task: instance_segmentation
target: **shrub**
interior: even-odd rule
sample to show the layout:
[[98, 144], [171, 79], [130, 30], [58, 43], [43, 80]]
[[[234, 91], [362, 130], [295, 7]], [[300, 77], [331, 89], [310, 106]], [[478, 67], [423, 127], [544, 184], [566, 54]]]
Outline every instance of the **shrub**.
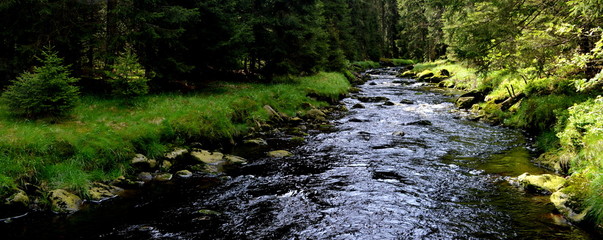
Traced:
[[144, 69], [138, 62], [137, 56], [128, 49], [126, 52], [121, 54], [116, 60], [115, 64], [110, 66], [112, 70], [105, 73], [108, 77], [108, 81], [112, 88], [112, 92], [115, 96], [127, 98], [131, 98], [144, 95], [148, 93], [148, 78], [145, 77], [146, 73]]
[[4, 93], [1, 98], [6, 102], [10, 112], [16, 115], [32, 118], [36, 118], [54, 116], [63, 116], [75, 107], [78, 97], [79, 91], [77, 87], [72, 84], [80, 80], [69, 76], [68, 66], [63, 65], [63, 59], [57, 56], [57, 53], [48, 49], [42, 52], [43, 58], [40, 59], [42, 66], [34, 68], [33, 72], [26, 72], [20, 75]]

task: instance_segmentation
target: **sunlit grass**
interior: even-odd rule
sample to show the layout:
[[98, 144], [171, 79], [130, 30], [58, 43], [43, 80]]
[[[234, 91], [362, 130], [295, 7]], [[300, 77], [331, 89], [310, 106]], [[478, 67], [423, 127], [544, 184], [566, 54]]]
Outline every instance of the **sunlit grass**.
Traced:
[[195, 94], [183, 95], [169, 93], [145, 96], [130, 104], [124, 104], [123, 100], [89, 96], [83, 97], [71, 116], [56, 123], [41, 120], [37, 121], [20, 120], [9, 115], [4, 106], [0, 106], [0, 192], [18, 185], [25, 181], [35, 183], [47, 188], [66, 188], [83, 193], [92, 180], [109, 180], [128, 171], [128, 161], [135, 153], [141, 153], [151, 157], [159, 157], [172, 146], [192, 141], [201, 141], [209, 143], [228, 141], [244, 134], [257, 122], [267, 121], [269, 117], [262, 106], [269, 105], [278, 111], [295, 117], [305, 101], [319, 107], [327, 104], [308, 97], [309, 93], [325, 98], [336, 99], [342, 94], [346, 93], [350, 86], [344, 75], [337, 73], [321, 73], [314, 76], [298, 78], [292, 83], [270, 84], [218, 82]]

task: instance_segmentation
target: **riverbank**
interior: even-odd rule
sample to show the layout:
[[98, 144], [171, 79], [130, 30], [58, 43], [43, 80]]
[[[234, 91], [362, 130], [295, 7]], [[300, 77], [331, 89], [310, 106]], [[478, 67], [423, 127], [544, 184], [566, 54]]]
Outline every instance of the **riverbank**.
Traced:
[[[556, 205], [562, 200], [571, 210], [558, 206], [559, 211], [565, 214], [568, 218], [594, 225], [603, 224], [603, 161], [603, 127], [601, 88], [584, 87], [584, 80], [563, 78], [552, 75], [531, 75], [521, 72], [530, 70], [522, 69], [516, 71], [502, 70], [480, 73], [475, 69], [461, 64], [448, 61], [438, 61], [436, 62], [417, 64], [413, 70], [402, 74], [403, 76], [412, 77], [436, 83], [442, 87], [451, 87], [469, 91], [457, 100], [458, 107], [467, 109], [475, 114], [475, 119], [480, 119], [497, 124], [524, 129], [527, 133], [535, 138], [535, 144], [541, 154], [535, 163], [563, 175], [567, 176], [567, 180], [559, 191], [550, 198]], [[587, 213], [584, 218], [580, 213]], [[563, 196], [560, 201], [559, 196]]]
[[261, 129], [274, 119], [292, 119], [311, 114], [313, 109], [324, 106], [337, 100], [348, 92], [350, 84], [344, 75], [339, 73], [320, 73], [314, 76], [294, 78], [287, 83], [273, 84], [215, 82], [198, 92], [184, 95], [178, 94], [167, 94], [144, 96], [129, 105], [120, 100], [91, 97], [85, 97], [74, 110], [72, 116], [55, 123], [51, 120], [28, 121], [16, 120], [9, 115], [4, 107], [0, 106], [0, 194], [6, 207], [11, 208], [15, 205], [46, 209], [50, 207], [49, 195], [51, 191], [60, 189], [90, 200], [90, 190], [100, 183], [105, 183], [133, 173], [132, 159], [140, 154], [149, 159], [159, 158], [179, 147], [192, 144], [214, 149], [224, 145], [236, 144], [248, 134]]

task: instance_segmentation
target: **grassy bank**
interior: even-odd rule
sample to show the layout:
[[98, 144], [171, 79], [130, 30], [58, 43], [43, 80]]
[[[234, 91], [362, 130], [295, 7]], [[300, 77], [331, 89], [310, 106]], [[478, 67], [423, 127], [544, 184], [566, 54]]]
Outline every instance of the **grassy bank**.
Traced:
[[315, 76], [296, 78], [289, 83], [268, 85], [251, 83], [233, 83], [217, 82], [197, 93], [188, 95], [172, 94], [150, 95], [137, 100], [134, 104], [126, 105], [120, 100], [91, 97], [84, 97], [70, 117], [57, 123], [50, 123], [46, 121], [29, 121], [19, 120], [9, 115], [5, 106], [0, 106], [0, 196], [26, 183], [32, 183], [44, 189], [62, 188], [82, 193], [89, 188], [90, 182], [110, 180], [127, 173], [130, 168], [129, 161], [136, 153], [141, 153], [149, 157], [158, 157], [175, 146], [194, 141], [206, 143], [214, 143], [232, 140], [245, 134], [260, 122], [269, 121], [269, 116], [262, 106], [269, 105], [279, 112], [292, 116], [303, 114], [302, 103], [310, 103], [316, 106], [323, 106], [327, 104], [307, 96], [311, 95], [334, 99], [347, 92], [350, 85], [344, 75], [337, 73], [320, 73]]
[[[603, 100], [600, 96], [602, 89], [583, 91], [578, 87], [583, 80], [560, 76], [540, 74], [535, 74], [529, 69], [491, 71], [486, 73], [477, 73], [476, 70], [462, 64], [445, 61], [417, 64], [413, 71], [417, 73], [428, 70], [436, 73], [446, 68], [452, 75], [440, 85], [485, 93], [485, 97], [482, 102], [473, 105], [471, 111], [493, 122], [524, 129], [536, 137], [536, 145], [543, 154], [537, 159], [537, 163], [563, 174], [571, 176], [563, 192], [569, 194], [574, 202], [573, 207], [579, 211], [589, 209], [588, 217], [594, 222], [603, 223]], [[512, 105], [503, 107], [509, 101]]]

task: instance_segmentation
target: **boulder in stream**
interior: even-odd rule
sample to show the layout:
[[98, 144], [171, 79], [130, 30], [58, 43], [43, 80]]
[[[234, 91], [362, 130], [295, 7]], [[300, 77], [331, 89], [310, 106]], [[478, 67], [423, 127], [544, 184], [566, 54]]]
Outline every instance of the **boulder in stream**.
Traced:
[[550, 194], [557, 191], [563, 187], [566, 183], [566, 179], [562, 177], [550, 174], [534, 175], [530, 175], [529, 173], [525, 173], [517, 177], [518, 182], [522, 187], [528, 191], [546, 194]]
[[267, 156], [274, 158], [282, 158], [292, 156], [294, 155], [290, 152], [283, 150], [277, 150], [275, 151], [271, 151], [267, 153]]
[[564, 193], [562, 188], [562, 190], [554, 192], [550, 197], [550, 200], [561, 214], [567, 219], [575, 223], [581, 222], [586, 216], [589, 210], [590, 209], [586, 209], [579, 213], [576, 213], [572, 208], [568, 207], [568, 203], [571, 197], [569, 194]]
[[92, 201], [101, 201], [115, 197], [124, 190], [118, 187], [105, 184], [96, 182], [98, 183], [93, 183], [91, 188], [88, 191], [88, 195]]
[[223, 161], [224, 156], [225, 155], [219, 152], [210, 152], [206, 150], [200, 150], [198, 151], [194, 151], [190, 154], [195, 160], [208, 164], [215, 164], [219, 162]]
[[58, 189], [50, 191], [49, 195], [49, 199], [51, 203], [51, 207], [52, 211], [63, 213], [72, 213], [77, 211], [81, 209], [82, 202], [81, 198], [76, 195], [69, 192], [63, 189]]

